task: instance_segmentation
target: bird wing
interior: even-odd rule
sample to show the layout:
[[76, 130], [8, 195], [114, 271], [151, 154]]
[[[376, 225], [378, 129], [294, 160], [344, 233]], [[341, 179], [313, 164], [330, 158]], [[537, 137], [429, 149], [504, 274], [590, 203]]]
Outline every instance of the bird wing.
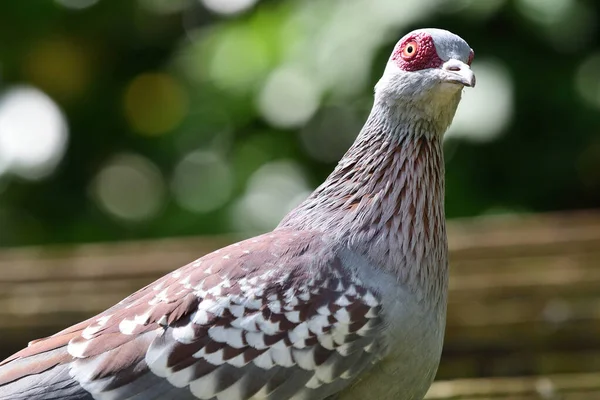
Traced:
[[94, 399], [152, 399], [157, 398], [238, 400], [253, 399], [323, 398], [342, 389], [363, 370], [376, 361], [383, 351], [381, 306], [375, 293], [368, 290], [359, 279], [342, 266], [331, 247], [326, 245], [321, 234], [282, 229], [217, 250], [163, 277], [128, 297], [105, 312], [47, 338], [36, 341], [0, 364], [0, 399], [88, 399], [91, 393]]

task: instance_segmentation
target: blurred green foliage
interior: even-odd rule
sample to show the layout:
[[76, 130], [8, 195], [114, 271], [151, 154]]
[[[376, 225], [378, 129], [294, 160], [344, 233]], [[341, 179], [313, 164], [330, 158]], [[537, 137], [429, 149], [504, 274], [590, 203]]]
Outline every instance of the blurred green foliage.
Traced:
[[[479, 107], [459, 110], [465, 116], [447, 141], [447, 214], [449, 218], [504, 212], [537, 212], [598, 207], [600, 203], [600, 50], [598, 23], [600, 2], [564, 0], [473, 1], [312, 0], [263, 1], [129, 0], [27, 0], [2, 2], [0, 12], [0, 142], [0, 188], [0, 246], [100, 241], [269, 229], [283, 213], [325, 178], [358, 132], [370, 108], [372, 90], [396, 41], [412, 28], [431, 26], [451, 30], [466, 39], [475, 51]], [[26, 150], [45, 152], [50, 127], [25, 100], [15, 105], [24, 109], [33, 131], [24, 136], [12, 127], [20, 117], [5, 117], [6, 99], [26, 86], [35, 89], [30, 99], [45, 93], [65, 118], [66, 147], [53, 153], [40, 165], [21, 163], [2, 146], [10, 139]], [[227, 14], [226, 4], [240, 12]], [[493, 135], [477, 136], [488, 129]]]

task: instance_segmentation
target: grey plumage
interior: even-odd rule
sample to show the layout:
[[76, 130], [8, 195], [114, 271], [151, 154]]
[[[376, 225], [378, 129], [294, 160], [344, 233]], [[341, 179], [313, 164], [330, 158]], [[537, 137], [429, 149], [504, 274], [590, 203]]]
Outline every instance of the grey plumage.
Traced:
[[444, 191], [442, 137], [454, 115], [463, 86], [473, 86], [474, 77], [468, 66], [473, 52], [463, 40], [447, 31], [430, 29], [411, 32], [399, 41], [376, 88], [373, 110], [356, 141], [327, 180], [309, 198], [289, 214], [273, 232], [220, 249], [152, 283], [101, 314], [33, 344], [0, 364], [0, 399], [51, 399], [182, 399], [249, 400], [322, 399], [338, 393], [345, 399], [380, 398], [411, 400], [422, 398], [434, 377], [441, 352], [445, 319], [448, 275], [443, 199]]

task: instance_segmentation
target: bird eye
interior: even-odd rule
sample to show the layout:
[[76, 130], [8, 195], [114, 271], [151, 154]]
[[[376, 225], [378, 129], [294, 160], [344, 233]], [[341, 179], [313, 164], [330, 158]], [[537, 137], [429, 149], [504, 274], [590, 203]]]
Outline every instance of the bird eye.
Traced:
[[418, 43], [415, 41], [410, 41], [405, 45], [403, 50], [402, 52], [402, 56], [405, 60], [410, 59], [415, 56], [418, 50]]

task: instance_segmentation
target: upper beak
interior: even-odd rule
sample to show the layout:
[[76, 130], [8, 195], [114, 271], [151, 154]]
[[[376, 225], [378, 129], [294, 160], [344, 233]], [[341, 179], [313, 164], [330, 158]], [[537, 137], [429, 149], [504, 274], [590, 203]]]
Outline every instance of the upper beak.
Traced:
[[455, 59], [451, 59], [443, 64], [442, 69], [448, 72], [446, 79], [447, 82], [458, 83], [468, 87], [474, 87], [476, 82], [475, 76], [469, 65], [459, 60]]

